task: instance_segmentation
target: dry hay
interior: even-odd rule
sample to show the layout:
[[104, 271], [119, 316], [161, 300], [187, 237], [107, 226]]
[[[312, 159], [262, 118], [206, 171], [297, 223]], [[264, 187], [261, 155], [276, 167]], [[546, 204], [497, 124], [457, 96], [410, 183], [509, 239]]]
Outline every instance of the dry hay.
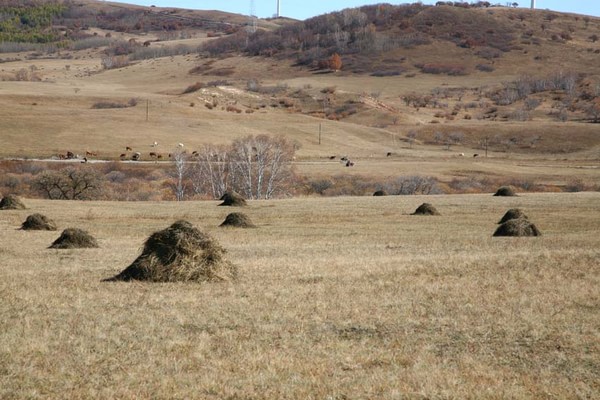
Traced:
[[55, 222], [44, 215], [38, 213], [34, 213], [36, 214], [29, 215], [26, 219], [22, 224], [21, 229], [26, 230], [42, 230], [53, 231], [57, 230], [57, 226]]
[[248, 228], [252, 228], [256, 227], [247, 215], [243, 213], [234, 212], [227, 215], [226, 219], [224, 221], [220, 226], [223, 227], [235, 227]]
[[524, 219], [528, 219], [528, 218], [522, 210], [518, 208], [512, 208], [514, 209], [509, 209], [504, 215], [498, 223], [499, 224], [501, 224], [513, 219], [524, 218]]
[[494, 196], [517, 196], [516, 192], [515, 192], [514, 188], [513, 188], [509, 186], [503, 186], [499, 188], [498, 188]]
[[193, 281], [199, 282], [214, 281], [230, 281], [237, 278], [237, 267], [229, 262], [224, 258], [225, 250], [211, 237], [207, 234], [202, 232], [187, 221], [180, 220], [163, 230], [155, 232], [146, 240], [141, 254], [135, 259], [133, 263], [116, 276], [106, 279], [106, 281], [125, 281], [138, 280], [158, 282]]
[[440, 214], [434, 206], [429, 203], [423, 203], [418, 207], [412, 215], [440, 215]]
[[515, 219], [512, 219], [505, 222], [498, 227], [492, 236], [514, 236], [519, 237], [524, 236], [528, 237], [535, 236], [541, 236], [541, 233], [537, 227], [532, 223], [528, 220], [524, 218], [519, 218]]
[[97, 242], [95, 238], [88, 233], [88, 232], [78, 228], [67, 228], [61, 233], [60, 237], [53, 242], [48, 248], [61, 249], [86, 248], [95, 248], [99, 247]]
[[378, 190], [373, 193], [373, 196], [387, 196], [387, 192], [383, 190]]
[[26, 209], [25, 205], [24, 204], [18, 196], [12, 194], [8, 194], [0, 200], [0, 210], [11, 210]]
[[231, 191], [223, 194], [223, 196], [219, 199], [224, 202], [220, 204], [218, 205], [220, 206], [245, 206], [246, 202], [244, 198], [239, 194], [233, 191]]

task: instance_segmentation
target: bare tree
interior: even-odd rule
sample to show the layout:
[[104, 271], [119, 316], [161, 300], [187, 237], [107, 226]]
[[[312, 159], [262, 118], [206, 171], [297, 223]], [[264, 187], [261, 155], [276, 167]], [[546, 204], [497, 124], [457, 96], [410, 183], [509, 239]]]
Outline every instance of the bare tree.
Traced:
[[189, 169], [188, 159], [189, 159], [188, 155], [186, 151], [179, 148], [172, 153], [173, 163], [174, 168], [171, 173], [173, 179], [171, 186], [174, 192], [177, 201], [181, 201], [184, 200], [185, 194], [187, 187], [187, 180]]
[[417, 136], [417, 131], [413, 130], [410, 130], [407, 135], [409, 146], [412, 150], [412, 148]]
[[103, 183], [103, 177], [97, 172], [90, 168], [79, 168], [69, 167], [60, 171], [47, 171], [41, 174], [34, 182], [34, 187], [40, 192], [50, 199], [65, 200], [86, 200], [98, 198], [101, 195]]
[[245, 194], [246, 198], [257, 199], [269, 199], [277, 192], [284, 189], [285, 183], [291, 175], [291, 162], [295, 150], [293, 144], [283, 137], [274, 138], [266, 135], [250, 136], [235, 141], [232, 145], [230, 159], [231, 177], [232, 185]]
[[229, 158], [229, 149], [223, 145], [219, 147], [207, 145], [203, 150], [198, 153], [197, 161], [194, 166], [192, 172], [193, 178], [192, 182], [194, 191], [197, 194], [209, 193], [215, 199], [220, 198], [228, 189], [230, 179], [229, 178], [230, 169]]

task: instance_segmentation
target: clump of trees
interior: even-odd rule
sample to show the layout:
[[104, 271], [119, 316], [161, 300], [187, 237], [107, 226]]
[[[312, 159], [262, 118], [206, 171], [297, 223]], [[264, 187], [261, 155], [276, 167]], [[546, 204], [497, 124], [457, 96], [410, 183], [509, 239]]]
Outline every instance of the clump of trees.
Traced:
[[66, 6], [57, 2], [49, 2], [43, 3], [23, 1], [19, 2], [15, 2], [7, 1], [7, 4], [2, 4], [0, 19], [0, 42], [13, 42], [46, 43], [59, 40], [59, 34], [49, 29], [52, 24], [53, 18], [65, 11]]
[[102, 175], [92, 168], [79, 168], [69, 167], [62, 170], [56, 171], [47, 171], [40, 174], [35, 180], [33, 185], [45, 198], [56, 200], [87, 200], [96, 199], [101, 196], [104, 182]]
[[294, 178], [291, 165], [297, 146], [286, 138], [281, 136], [256, 135], [238, 139], [228, 146], [207, 145], [193, 155], [181, 151], [174, 153], [173, 158], [172, 188], [177, 200], [185, 199], [191, 188], [194, 195], [207, 196], [214, 198], [219, 198], [227, 191], [233, 190], [241, 194], [248, 199], [268, 199], [289, 194]]

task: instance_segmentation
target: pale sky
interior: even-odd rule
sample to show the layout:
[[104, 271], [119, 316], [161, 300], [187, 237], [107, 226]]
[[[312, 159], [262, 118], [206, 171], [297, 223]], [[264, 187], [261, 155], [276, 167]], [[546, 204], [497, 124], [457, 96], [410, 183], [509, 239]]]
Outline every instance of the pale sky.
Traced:
[[[392, 4], [401, 4], [413, 2], [409, 0], [396, 1], [390, 0], [378, 0], [374, 1], [364, 0], [280, 0], [281, 15], [297, 19], [305, 19], [318, 15], [347, 8], [386, 2]], [[119, 2], [149, 6], [154, 5], [161, 7], [174, 7], [191, 9], [218, 10], [230, 12], [238, 14], [249, 15], [251, 7], [251, 0], [118, 0]], [[536, 0], [536, 8], [575, 13], [600, 17], [600, 0]], [[255, 15], [262, 18], [271, 17], [276, 11], [276, 0], [254, 0]], [[522, 7], [530, 7], [531, 0], [515, 1]], [[492, 4], [502, 4], [513, 3], [505, 0], [491, 0]], [[423, 0], [422, 4], [435, 4], [436, 0]]]

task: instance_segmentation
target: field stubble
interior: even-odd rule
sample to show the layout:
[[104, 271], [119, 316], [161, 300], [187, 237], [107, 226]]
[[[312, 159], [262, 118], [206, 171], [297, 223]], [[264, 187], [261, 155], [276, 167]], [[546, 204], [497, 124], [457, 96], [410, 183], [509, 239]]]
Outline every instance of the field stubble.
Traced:
[[[513, 198], [496, 198], [486, 195], [309, 198], [253, 202], [244, 210], [259, 227], [251, 230], [217, 228], [228, 212], [214, 202], [152, 203], [72, 202], [25, 200], [29, 210], [3, 211], [0, 215], [0, 293], [0, 398], [387, 398], [593, 398], [600, 391], [599, 244], [599, 193], [571, 194], [528, 194]], [[233, 284], [189, 284], [101, 283], [135, 259], [145, 238], [181, 217], [213, 235], [229, 251], [228, 258], [240, 267], [241, 279]], [[62, 230], [73, 225], [89, 231], [100, 242], [100, 249], [48, 250], [57, 232], [25, 232], [16, 229], [32, 209], [53, 218]], [[491, 238], [497, 222], [508, 208], [522, 207], [544, 234], [539, 238]], [[408, 215], [423, 201], [431, 202], [443, 215], [434, 218]]]

